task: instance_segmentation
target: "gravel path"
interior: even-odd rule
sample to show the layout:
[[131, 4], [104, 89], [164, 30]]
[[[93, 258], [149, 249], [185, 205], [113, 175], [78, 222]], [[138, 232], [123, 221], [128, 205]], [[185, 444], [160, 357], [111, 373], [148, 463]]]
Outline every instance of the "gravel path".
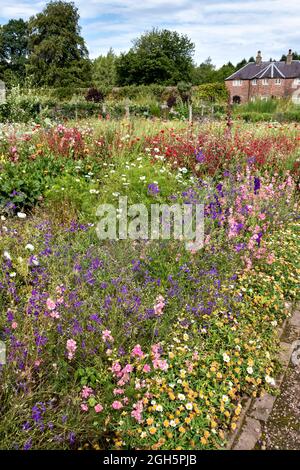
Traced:
[[273, 408], [268, 420], [263, 426], [263, 432], [260, 444], [260, 449], [275, 450], [300, 450], [300, 353], [299, 328], [293, 328], [291, 325], [284, 334], [283, 341], [290, 342], [294, 342], [295, 349], [282, 383], [280, 396], [276, 400]]

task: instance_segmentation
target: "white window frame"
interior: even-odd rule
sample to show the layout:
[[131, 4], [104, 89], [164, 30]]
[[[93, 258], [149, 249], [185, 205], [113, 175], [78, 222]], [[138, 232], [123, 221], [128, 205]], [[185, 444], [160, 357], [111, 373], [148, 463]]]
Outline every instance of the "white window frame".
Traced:
[[233, 86], [238, 87], [238, 86], [242, 86], [242, 80], [234, 80], [233, 82]]
[[270, 96], [261, 96], [261, 100], [264, 101], [268, 101], [269, 97]]
[[296, 85], [300, 85], [300, 78], [295, 78], [294, 81], [295, 86]]
[[267, 80], [266, 78], [262, 80], [262, 84], [265, 86], [269, 85], [269, 83], [268, 78]]
[[281, 86], [282, 81], [280, 80], [282, 79], [279, 78], [275, 79], [275, 85], [280, 86]]
[[257, 85], [257, 79], [252, 79], [252, 85], [255, 86]]

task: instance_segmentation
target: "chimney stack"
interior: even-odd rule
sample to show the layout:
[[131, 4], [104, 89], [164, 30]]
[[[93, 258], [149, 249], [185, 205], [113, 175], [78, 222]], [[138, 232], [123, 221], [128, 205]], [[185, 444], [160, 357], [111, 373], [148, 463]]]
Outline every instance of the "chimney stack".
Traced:
[[258, 51], [256, 58], [256, 65], [261, 65], [262, 61], [261, 51]]
[[293, 54], [291, 49], [290, 48], [287, 56], [286, 63], [286, 64], [291, 65], [292, 63], [293, 58]]

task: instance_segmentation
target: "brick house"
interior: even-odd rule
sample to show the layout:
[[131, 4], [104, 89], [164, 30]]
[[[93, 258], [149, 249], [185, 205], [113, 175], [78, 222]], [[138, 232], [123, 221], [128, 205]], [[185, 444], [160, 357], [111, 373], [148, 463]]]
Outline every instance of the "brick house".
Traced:
[[300, 104], [300, 60], [293, 60], [293, 55], [290, 49], [286, 61], [270, 61], [266, 62], [262, 61], [261, 51], [258, 52], [255, 62], [250, 62], [226, 79], [225, 83], [230, 95], [230, 103], [244, 103], [258, 99], [283, 98], [291, 98], [294, 103]]

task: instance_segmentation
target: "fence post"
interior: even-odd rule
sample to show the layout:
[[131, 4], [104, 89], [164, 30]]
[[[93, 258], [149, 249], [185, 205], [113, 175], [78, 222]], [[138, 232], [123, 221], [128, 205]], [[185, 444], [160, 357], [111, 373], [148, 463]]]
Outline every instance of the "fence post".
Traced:
[[125, 106], [125, 117], [128, 119], [130, 119], [130, 110], [129, 105], [129, 101], [127, 98]]
[[191, 123], [193, 120], [192, 105], [192, 104], [189, 100], [188, 104], [189, 116], [189, 122]]

